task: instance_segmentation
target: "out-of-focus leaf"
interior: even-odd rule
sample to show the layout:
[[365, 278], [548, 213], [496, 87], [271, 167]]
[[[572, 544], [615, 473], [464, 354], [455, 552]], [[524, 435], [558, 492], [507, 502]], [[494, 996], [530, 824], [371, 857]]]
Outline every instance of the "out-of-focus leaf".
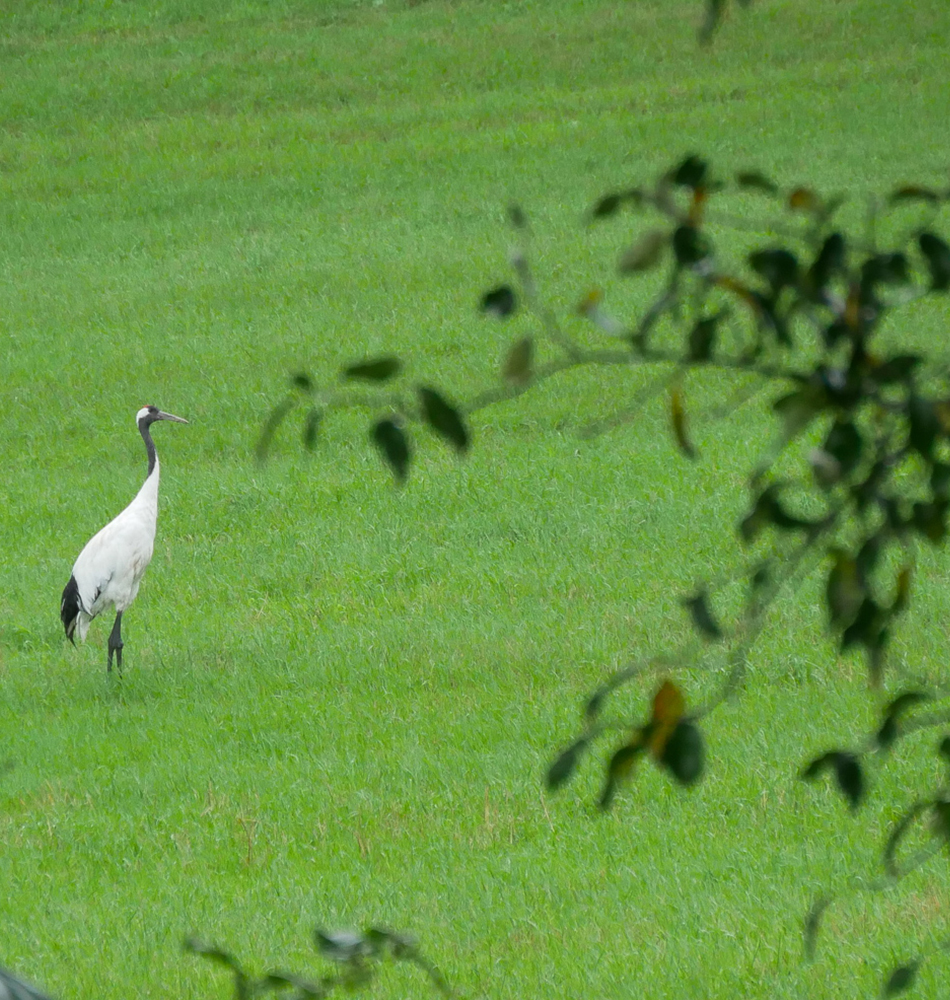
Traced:
[[797, 281], [799, 265], [795, 256], [789, 251], [784, 248], [772, 248], [764, 250], [756, 251], [749, 255], [749, 266], [772, 286], [773, 292], [777, 292], [786, 286], [793, 285]]
[[618, 749], [612, 757], [608, 766], [606, 779], [599, 802], [599, 807], [605, 811], [610, 808], [620, 783], [629, 777], [636, 759], [643, 751], [643, 745], [635, 738], [633, 742]]
[[904, 565], [898, 573], [897, 578], [897, 589], [894, 602], [891, 608], [891, 615], [895, 616], [903, 612], [907, 607], [909, 600], [910, 589], [913, 572], [911, 565]]
[[878, 254], [869, 258], [862, 264], [861, 275], [861, 288], [865, 290], [878, 283], [889, 284], [897, 284], [906, 283], [909, 279], [909, 271], [907, 257], [900, 252]]
[[947, 532], [947, 515], [950, 502], [943, 500], [931, 502], [914, 502], [912, 509], [912, 516], [911, 520], [914, 527], [932, 543], [936, 545], [943, 541]]
[[820, 897], [812, 906], [805, 920], [804, 949], [806, 959], [812, 960], [816, 949], [817, 939], [821, 919], [825, 911], [832, 901], [830, 897]]
[[313, 383], [310, 377], [305, 373], [297, 373], [291, 377], [290, 383], [292, 388], [296, 388], [308, 393], [313, 392]]
[[946, 793], [939, 793], [932, 804], [931, 827], [932, 833], [945, 841], [950, 841], [950, 798], [947, 798]]
[[654, 697], [652, 709], [652, 723], [671, 726], [676, 724], [682, 717], [685, 710], [685, 700], [679, 688], [671, 681], [667, 679], [661, 685]]
[[932, 204], [940, 201], [941, 197], [939, 193], [931, 189], [915, 185], [907, 185], [894, 190], [888, 198], [888, 203], [893, 204], [909, 201], [924, 201]]
[[407, 436], [400, 426], [391, 418], [385, 418], [376, 422], [371, 429], [371, 438], [391, 468], [397, 480], [401, 482], [405, 481], [408, 474], [410, 462], [410, 450]]
[[583, 753], [587, 747], [588, 741], [587, 737], [582, 737], [562, 751], [547, 771], [546, 782], [548, 789], [553, 792], [559, 789], [572, 775]]
[[243, 975], [242, 967], [236, 958], [229, 952], [217, 946], [204, 942], [193, 936], [187, 936], [183, 943], [184, 951], [204, 957], [226, 967], [239, 974]]
[[843, 271], [845, 264], [846, 251], [845, 240], [841, 233], [836, 232], [829, 235], [823, 243], [815, 260], [806, 274], [806, 283], [812, 290], [817, 291], [826, 287], [831, 278]]
[[620, 192], [611, 192], [601, 197], [595, 204], [590, 212], [590, 217], [595, 220], [613, 216], [626, 202], [634, 206], [641, 205], [645, 199], [644, 193], [639, 187]]
[[813, 530], [819, 523], [809, 521], [788, 513], [781, 503], [778, 496], [780, 484], [774, 482], [764, 489], [757, 498], [750, 513], [744, 518], [739, 527], [741, 537], [747, 543], [753, 541], [765, 527], [772, 526], [782, 531], [801, 530]]
[[704, 764], [704, 751], [702, 737], [698, 728], [692, 721], [682, 720], [675, 727], [666, 742], [659, 760], [660, 764], [670, 771], [681, 784], [688, 786], [694, 784], [702, 775]]
[[708, 602], [708, 595], [705, 590], [701, 590], [696, 594], [681, 601], [689, 612], [694, 625], [703, 636], [712, 640], [720, 640], [723, 636], [722, 630], [711, 613]]
[[950, 246], [941, 238], [929, 232], [923, 232], [918, 239], [918, 245], [927, 262], [931, 276], [931, 291], [947, 291], [950, 287]]
[[911, 987], [915, 979], [919, 964], [917, 960], [905, 965], [897, 967], [889, 976], [884, 985], [882, 992], [883, 998], [889, 998], [905, 991]]
[[737, 173], [736, 178], [737, 185], [741, 188], [756, 191], [770, 195], [774, 195], [778, 193], [779, 189], [777, 185], [763, 174], [757, 171], [746, 171]]
[[940, 423], [933, 403], [926, 399], [913, 395], [908, 402], [908, 414], [910, 423], [908, 441], [911, 447], [927, 459], [931, 458], [936, 438], [940, 431]]
[[852, 421], [839, 419], [833, 424], [825, 441], [822, 446], [823, 450], [835, 458], [838, 462], [843, 476], [848, 476], [857, 466], [862, 455], [863, 441], [860, 433]]
[[907, 831], [914, 822], [927, 808], [930, 803], [918, 801], [911, 806], [894, 826], [885, 844], [882, 854], [882, 860], [883, 866], [888, 875], [893, 878], [899, 877], [900, 873], [896, 858], [897, 850]]
[[270, 990], [274, 992], [282, 991], [286, 988], [294, 988], [297, 992], [292, 1000], [300, 1000], [305, 997], [324, 998], [328, 991], [326, 986], [311, 982], [290, 972], [275, 971], [267, 974], [255, 983], [254, 993]]
[[508, 218], [510, 223], [515, 229], [522, 230], [528, 228], [528, 219], [523, 209], [517, 203], [511, 203], [508, 207]]
[[875, 740], [878, 747], [883, 750], [889, 748], [900, 734], [899, 725], [900, 716], [909, 708], [929, 698], [926, 693], [918, 691], [911, 691], [903, 693], [889, 703], [884, 710], [881, 724], [875, 736]]
[[793, 210], [813, 213], [817, 213], [821, 207], [821, 200], [815, 192], [805, 187], [798, 187], [789, 194], [788, 201], [788, 207]]
[[853, 754], [842, 753], [835, 759], [835, 772], [838, 785], [853, 810], [858, 808], [864, 793], [864, 777], [859, 761]]
[[386, 381], [398, 373], [401, 367], [401, 363], [399, 359], [393, 356], [382, 356], [377, 358], [370, 359], [347, 366], [342, 373], [343, 377], [349, 379], [376, 382]]
[[595, 204], [591, 211], [591, 218], [598, 219], [609, 217], [615, 214], [619, 209], [623, 201], [623, 194], [618, 192], [614, 192], [602, 196]]
[[681, 391], [677, 388], [672, 390], [670, 400], [670, 406], [671, 420], [675, 439], [680, 450], [688, 459], [697, 459], [697, 452], [689, 439], [686, 414]]
[[688, 345], [688, 357], [691, 362], [705, 362], [711, 360], [714, 350], [718, 324], [727, 314], [727, 310], [722, 310], [713, 315], [697, 320], [690, 331]]
[[704, 17], [698, 31], [698, 40], [701, 45], [708, 45], [711, 41], [713, 36], [721, 23], [727, 0], [706, 0]]
[[667, 232], [662, 229], [654, 228], [643, 233], [638, 240], [622, 253], [618, 261], [618, 272], [622, 275], [644, 272], [653, 268], [661, 262], [669, 237]]
[[829, 767], [834, 770], [837, 785], [853, 810], [858, 807], [864, 794], [864, 781], [862, 769], [856, 756], [851, 752], [834, 750], [826, 753], [811, 761], [801, 773], [803, 779], [810, 780]]
[[302, 436], [304, 446], [308, 451], [314, 448], [320, 423], [322, 418], [322, 411], [317, 407], [311, 407], [305, 418]]
[[517, 300], [514, 292], [509, 285], [501, 285], [492, 289], [483, 296], [480, 306], [481, 310], [487, 314], [499, 319], [507, 318], [517, 309]]
[[863, 576], [859, 571], [857, 560], [841, 549], [834, 549], [831, 553], [835, 561], [829, 573], [826, 588], [826, 600], [831, 626], [836, 629], [845, 628], [854, 621], [866, 597], [866, 588]]
[[529, 336], [514, 343], [509, 350], [502, 368], [502, 377], [507, 381], [519, 385], [523, 385], [530, 381], [532, 373], [533, 339]]
[[447, 440], [459, 454], [464, 454], [467, 450], [470, 442], [469, 433], [457, 409], [453, 407], [435, 390], [428, 387], [419, 387], [418, 391], [424, 419], [434, 431]]
[[703, 260], [709, 256], [709, 247], [707, 242], [695, 226], [688, 224], [681, 224], [673, 233], [672, 244], [676, 260], [679, 265], [684, 267], [691, 266]]
[[950, 499], [950, 464], [934, 462], [931, 468], [930, 485], [935, 500], [945, 500]]
[[873, 367], [873, 378], [880, 386], [899, 382], [907, 381], [922, 360], [921, 356], [913, 354], [900, 354], [891, 357]]
[[789, 440], [810, 424], [811, 420], [826, 408], [829, 403], [828, 395], [821, 387], [809, 383], [791, 392], [777, 400], [773, 405], [773, 409], [781, 418], [783, 425], [783, 437]]
[[268, 418], [255, 448], [255, 454], [258, 461], [262, 462], [266, 459], [273, 437], [280, 424], [295, 404], [295, 399], [288, 397], [274, 408]]
[[708, 170], [708, 164], [697, 155], [691, 154], [684, 159], [672, 172], [670, 176], [672, 183], [691, 188], [696, 188], [703, 184], [706, 178]]

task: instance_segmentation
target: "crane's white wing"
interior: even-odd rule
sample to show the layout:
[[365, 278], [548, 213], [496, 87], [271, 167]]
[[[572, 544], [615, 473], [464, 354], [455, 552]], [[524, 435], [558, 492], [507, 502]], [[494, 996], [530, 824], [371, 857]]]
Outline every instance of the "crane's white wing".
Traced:
[[[155, 533], [155, 517], [130, 506], [96, 534], [84, 547], [73, 568], [73, 575], [76, 580], [83, 612], [91, 619], [106, 607], [113, 606], [120, 611], [125, 610], [135, 598], [142, 576], [152, 557]], [[80, 626], [81, 637], [85, 630]]]

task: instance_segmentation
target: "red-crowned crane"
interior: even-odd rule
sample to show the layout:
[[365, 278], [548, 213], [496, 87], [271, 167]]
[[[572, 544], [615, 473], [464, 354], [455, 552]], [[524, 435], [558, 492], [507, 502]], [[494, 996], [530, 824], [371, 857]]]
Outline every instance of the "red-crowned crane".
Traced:
[[145, 406], [136, 413], [136, 423], [145, 443], [148, 459], [148, 472], [144, 483], [131, 503], [87, 543], [74, 564], [71, 577], [63, 592], [61, 604], [61, 617], [67, 637], [75, 644], [75, 633], [83, 641], [92, 619], [110, 606], [116, 609], [115, 623], [108, 640], [108, 671], [112, 670], [113, 654], [120, 672], [122, 667], [121, 618], [135, 598], [143, 575], [151, 559], [156, 529], [160, 467], [150, 428], [155, 421], [166, 420], [184, 423], [189, 421], [159, 410], [156, 406]]

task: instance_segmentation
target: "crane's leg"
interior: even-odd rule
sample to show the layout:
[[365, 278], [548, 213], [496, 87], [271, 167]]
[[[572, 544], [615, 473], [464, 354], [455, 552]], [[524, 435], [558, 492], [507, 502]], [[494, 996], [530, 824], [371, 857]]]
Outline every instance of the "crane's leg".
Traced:
[[123, 644], [121, 636], [121, 625], [122, 611], [117, 612], [113, 628], [108, 639], [108, 671], [111, 672], [112, 668], [113, 653], [116, 656], [117, 668], [120, 673], [122, 669], [122, 654]]

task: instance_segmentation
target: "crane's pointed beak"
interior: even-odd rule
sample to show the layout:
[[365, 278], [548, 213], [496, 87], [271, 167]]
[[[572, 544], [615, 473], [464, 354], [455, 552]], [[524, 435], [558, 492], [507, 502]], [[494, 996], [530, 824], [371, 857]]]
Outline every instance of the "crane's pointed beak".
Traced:
[[189, 421], [185, 419], [160, 410], [155, 418], [157, 420], [167, 420], [189, 424]]

